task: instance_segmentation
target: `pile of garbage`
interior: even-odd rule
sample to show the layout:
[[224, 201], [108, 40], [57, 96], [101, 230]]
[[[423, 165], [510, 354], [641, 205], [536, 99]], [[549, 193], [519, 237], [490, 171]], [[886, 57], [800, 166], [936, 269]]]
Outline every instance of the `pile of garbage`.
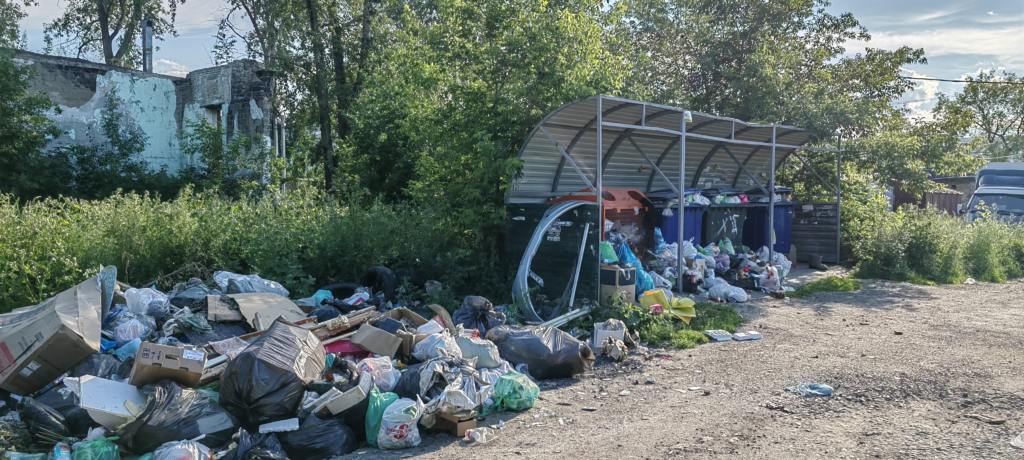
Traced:
[[[129, 456], [151, 460], [325, 459], [351, 452], [364, 445], [385, 449], [402, 449], [419, 445], [422, 430], [442, 431], [473, 440], [490, 440], [495, 433], [476, 426], [478, 418], [496, 411], [518, 411], [530, 409], [540, 396], [536, 380], [569, 377], [591, 369], [596, 358], [589, 345], [554, 327], [514, 326], [485, 298], [470, 295], [453, 315], [433, 304], [426, 316], [393, 301], [394, 275], [384, 267], [373, 268], [360, 282], [326, 286], [311, 296], [293, 301], [282, 284], [253, 275], [216, 272], [209, 285], [195, 278], [165, 294], [154, 287], [132, 288], [116, 281], [116, 268], [106, 266], [96, 276], [38, 305], [22, 308], [0, 317], [0, 385], [9, 411], [0, 422], [23, 427], [29, 438], [21, 447], [53, 449], [51, 458], [114, 460]], [[49, 455], [9, 452], [3, 458], [46, 459]]]

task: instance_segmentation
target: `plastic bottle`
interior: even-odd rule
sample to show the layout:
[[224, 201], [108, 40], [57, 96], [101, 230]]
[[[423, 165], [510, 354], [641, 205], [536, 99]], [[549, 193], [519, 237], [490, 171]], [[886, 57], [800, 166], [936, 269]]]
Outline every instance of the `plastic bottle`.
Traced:
[[494, 429], [487, 427], [478, 428], [470, 429], [466, 431], [466, 439], [475, 443], [483, 444], [489, 442], [497, 437], [497, 433]]
[[53, 451], [53, 456], [54, 460], [69, 459], [71, 458], [71, 447], [66, 443], [62, 442], [55, 445]]

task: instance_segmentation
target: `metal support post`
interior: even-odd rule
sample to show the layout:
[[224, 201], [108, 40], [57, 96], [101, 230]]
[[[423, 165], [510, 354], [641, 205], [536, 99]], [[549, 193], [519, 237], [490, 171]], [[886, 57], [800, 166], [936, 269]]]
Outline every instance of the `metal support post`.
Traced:
[[685, 114], [681, 114], [680, 133], [680, 150], [678, 196], [679, 200], [678, 219], [677, 270], [677, 292], [682, 293], [683, 291], [684, 278], [686, 273], [685, 261], [682, 256], [682, 249], [685, 239], [685, 175], [686, 153], [686, 118]]
[[841, 132], [837, 139], [837, 148], [836, 157], [837, 167], [836, 190], [836, 199], [837, 207], [836, 214], [837, 218], [836, 233], [836, 262], [837, 264], [841, 262], [841, 184], [841, 156], [842, 152], [841, 145]]
[[777, 129], [774, 124], [772, 127], [772, 142], [771, 149], [770, 172], [768, 195], [768, 215], [769, 219], [768, 226], [768, 242], [770, 258], [768, 264], [774, 266], [774, 255], [775, 233], [774, 225], [775, 205], [774, 196], [775, 198], [776, 147], [776, 133]]

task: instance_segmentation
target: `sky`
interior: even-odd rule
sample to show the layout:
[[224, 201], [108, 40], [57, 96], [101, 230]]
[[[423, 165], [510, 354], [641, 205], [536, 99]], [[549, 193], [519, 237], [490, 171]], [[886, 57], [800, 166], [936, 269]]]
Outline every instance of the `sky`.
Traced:
[[[904, 75], [949, 79], [958, 79], [989, 69], [1006, 70], [1024, 76], [1024, 0], [833, 0], [827, 11], [833, 14], [852, 13], [873, 37], [868, 43], [847, 43], [847, 53], [863, 52], [865, 46], [892, 50], [904, 45], [924, 49], [929, 64], [908, 66]], [[213, 45], [217, 18], [222, 15], [223, 2], [212, 0], [190, 1], [180, 7], [176, 25], [179, 35], [157, 43], [154, 66], [158, 73], [183, 76], [189, 71], [212, 66], [209, 51]], [[952, 94], [962, 88], [963, 84], [940, 82], [920, 82], [915, 90], [906, 94], [901, 101], [910, 109], [913, 116], [926, 116], [937, 101], [938, 93]], [[20, 23], [29, 36], [29, 51], [39, 51], [44, 47], [42, 25], [61, 14], [63, 2], [56, 0], [38, 0], [39, 6], [27, 9], [29, 16]]]

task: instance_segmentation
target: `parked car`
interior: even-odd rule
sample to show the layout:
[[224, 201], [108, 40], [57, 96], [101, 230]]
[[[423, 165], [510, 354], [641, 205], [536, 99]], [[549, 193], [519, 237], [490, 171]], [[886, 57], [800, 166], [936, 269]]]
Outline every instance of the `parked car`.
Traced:
[[976, 190], [965, 210], [968, 219], [972, 221], [993, 211], [996, 216], [1015, 222], [1024, 222], [1024, 163], [991, 163], [978, 171], [976, 181]]

